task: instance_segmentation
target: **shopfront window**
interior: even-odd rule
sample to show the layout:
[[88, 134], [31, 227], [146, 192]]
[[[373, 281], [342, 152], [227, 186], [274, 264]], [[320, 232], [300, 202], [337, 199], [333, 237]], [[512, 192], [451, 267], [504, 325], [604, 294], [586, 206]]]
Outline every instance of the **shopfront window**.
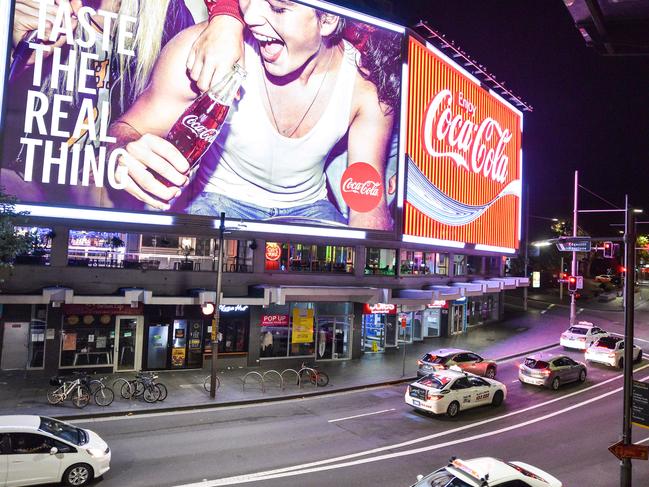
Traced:
[[[69, 234], [68, 249], [68, 265], [73, 266], [122, 268], [151, 270], [149, 269], [192, 271], [216, 271], [218, 267], [217, 257], [218, 253], [218, 239], [194, 236], [184, 236], [161, 234], [139, 234], [77, 230], [71, 230]], [[225, 240], [223, 266], [223, 272], [252, 272], [253, 251], [255, 247], [254, 240]]]
[[351, 358], [351, 337], [353, 316], [351, 303], [315, 303], [299, 302], [281, 306], [275, 305], [265, 308], [260, 328], [260, 358], [314, 357], [318, 360], [337, 360]]
[[502, 257], [487, 257], [485, 260], [485, 274], [489, 276], [500, 276], [500, 270], [502, 259]]
[[74, 367], [112, 367], [115, 335], [115, 317], [108, 314], [66, 314], [63, 318], [61, 338], [60, 368]]
[[467, 274], [471, 275], [482, 274], [482, 267], [483, 257], [479, 256], [467, 256]]
[[316, 245], [310, 244], [267, 242], [265, 252], [265, 270], [270, 271], [295, 272], [320, 272], [353, 273], [355, 253], [353, 247]]
[[29, 237], [29, 247], [26, 252], [15, 257], [15, 264], [20, 265], [50, 265], [51, 246], [52, 240], [55, 236], [53, 230], [49, 228], [39, 227], [23, 227], [15, 227], [16, 234]]
[[405, 250], [400, 250], [400, 271], [402, 275], [439, 275], [441, 276], [448, 275], [448, 254], [429, 252]]
[[453, 257], [454, 273], [455, 276], [467, 275], [467, 256], [459, 254], [455, 254]]
[[365, 275], [395, 275], [396, 257], [396, 249], [391, 249], [367, 248], [366, 254]]

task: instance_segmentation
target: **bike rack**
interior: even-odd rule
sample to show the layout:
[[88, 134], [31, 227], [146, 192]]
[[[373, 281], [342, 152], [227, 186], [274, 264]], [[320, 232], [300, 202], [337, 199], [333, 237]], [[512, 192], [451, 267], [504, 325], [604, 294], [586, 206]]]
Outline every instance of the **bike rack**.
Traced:
[[[283, 370], [280, 375], [282, 376], [282, 379], [284, 379], [284, 375], [288, 373], [292, 373], [296, 375], [296, 383], [300, 388], [301, 386], [301, 377], [297, 370], [288, 368], [288, 369]], [[287, 383], [286, 381], [283, 382]]]
[[258, 382], [261, 386], [262, 393], [263, 392], [265, 392], [264, 379], [264, 377], [259, 372], [255, 371], [251, 371], [244, 375], [245, 376], [241, 379], [242, 381], [242, 390], [245, 390], [246, 380], [250, 377], [258, 377]]
[[284, 389], [284, 381], [282, 376], [277, 370], [271, 369], [263, 373], [262, 377], [265, 386], [265, 384], [267, 380], [267, 376], [277, 376], [279, 380], [279, 386], [283, 391]]
[[[299, 382], [299, 386], [301, 389], [302, 385], [302, 380], [301, 382], [302, 374], [303, 372], [307, 372], [309, 374], [317, 374], [317, 373], [316, 369], [309, 367], [303, 367], [299, 370], [298, 375], [300, 379]], [[315, 385], [316, 389], [318, 387], [317, 380], [315, 381]]]

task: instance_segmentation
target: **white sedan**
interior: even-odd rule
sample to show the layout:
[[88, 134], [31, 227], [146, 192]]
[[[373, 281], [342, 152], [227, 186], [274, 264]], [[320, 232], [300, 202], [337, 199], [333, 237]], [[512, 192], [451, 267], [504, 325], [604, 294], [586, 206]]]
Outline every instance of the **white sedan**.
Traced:
[[573, 325], [567, 330], [561, 334], [560, 341], [560, 345], [565, 348], [569, 348], [582, 350], [586, 349], [602, 337], [610, 336], [607, 332], [590, 322], [580, 321], [577, 325]]
[[111, 452], [107, 445], [96, 433], [50, 418], [32, 415], [0, 416], [0, 486], [18, 487], [62, 482], [76, 487], [81, 487], [108, 471], [111, 457]]
[[[586, 350], [584, 359], [588, 362], [594, 362], [616, 367], [623, 368], [624, 364], [624, 339], [620, 337], [608, 336], [600, 339]], [[642, 350], [634, 344], [633, 347], [633, 359], [636, 363], [642, 360]]]
[[462, 410], [485, 405], [500, 406], [506, 397], [507, 390], [505, 385], [495, 380], [481, 377], [458, 370], [441, 370], [430, 374], [409, 385], [404, 398], [406, 403], [417, 409], [436, 414], [446, 414], [450, 417], [455, 417]]

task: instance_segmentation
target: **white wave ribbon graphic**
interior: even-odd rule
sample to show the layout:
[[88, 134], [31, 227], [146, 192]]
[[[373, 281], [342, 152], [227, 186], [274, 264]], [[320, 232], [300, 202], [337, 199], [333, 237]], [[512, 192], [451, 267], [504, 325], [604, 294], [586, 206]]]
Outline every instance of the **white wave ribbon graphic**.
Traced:
[[457, 201], [446, 194], [437, 187], [426, 177], [412, 160], [408, 157], [406, 198], [409, 203], [427, 216], [441, 223], [451, 226], [461, 226], [473, 222], [488, 210], [495, 202], [508, 195], [513, 195], [520, 198], [522, 194], [522, 184], [521, 179], [513, 180], [491, 200], [483, 205], [468, 205]]

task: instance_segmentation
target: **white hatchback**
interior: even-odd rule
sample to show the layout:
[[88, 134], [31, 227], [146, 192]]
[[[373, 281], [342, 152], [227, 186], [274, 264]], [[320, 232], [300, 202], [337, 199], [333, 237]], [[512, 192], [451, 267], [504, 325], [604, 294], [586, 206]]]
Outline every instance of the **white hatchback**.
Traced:
[[608, 332], [607, 332], [590, 322], [580, 321], [577, 325], [573, 325], [567, 330], [561, 334], [560, 341], [560, 345], [566, 348], [584, 350], [603, 337], [609, 336]]
[[[624, 338], [609, 336], [601, 339], [596, 342], [585, 351], [585, 360], [588, 362], [594, 362], [616, 367], [623, 368], [624, 362], [625, 347]], [[642, 359], [642, 349], [634, 344], [632, 354], [634, 362], [640, 362]]]
[[93, 479], [102, 475], [109, 470], [111, 453], [106, 443], [95, 433], [51, 418], [33, 415], [0, 416], [0, 487], [17, 487], [60, 482], [77, 487], [85, 485]]
[[462, 410], [485, 405], [500, 406], [506, 397], [507, 390], [505, 385], [493, 379], [484, 378], [463, 371], [459, 370], [444, 370], [434, 372], [409, 385], [404, 398], [406, 403], [417, 409], [437, 414], [446, 414], [450, 417], [455, 417]]

